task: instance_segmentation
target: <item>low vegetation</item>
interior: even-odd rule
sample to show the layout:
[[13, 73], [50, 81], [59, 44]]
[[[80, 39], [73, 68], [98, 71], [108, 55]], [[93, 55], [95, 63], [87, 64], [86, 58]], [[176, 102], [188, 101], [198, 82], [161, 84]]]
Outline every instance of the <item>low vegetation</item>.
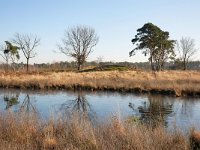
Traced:
[[78, 71], [80, 72], [85, 72], [100, 71], [127, 71], [133, 69], [130, 67], [119, 65], [103, 65], [101, 66], [100, 64], [99, 66], [90, 68], [88, 69], [89, 68]]
[[140, 124], [129, 123], [121, 121], [117, 118], [112, 118], [109, 124], [93, 125], [87, 118], [80, 120], [80, 118], [75, 115], [70, 120], [65, 117], [53, 117], [50, 119], [45, 121], [41, 121], [36, 114], [30, 114], [28, 115], [22, 112], [15, 114], [11, 112], [9, 113], [0, 115], [0, 143], [1, 141], [0, 150], [16, 150], [18, 149], [23, 150], [27, 149], [31, 150], [44, 149], [56, 149], [54, 150], [63, 149], [69, 150], [71, 149], [82, 150], [86, 149], [90, 150], [119, 150], [123, 149], [130, 150], [136, 149], [145, 150], [153, 150], [157, 149], [168, 150], [173, 150], [177, 149], [182, 150], [189, 150], [190, 146], [189, 135], [185, 136], [179, 131], [171, 132], [167, 132], [165, 128], [159, 125], [154, 128], [150, 128]]
[[125, 92], [144, 92], [155, 93], [170, 94], [178, 96], [200, 96], [200, 72], [196, 71], [165, 71], [153, 73], [154, 72], [140, 71], [98, 71], [94, 72], [79, 72], [81, 73], [73, 72], [32, 72], [28, 73], [16, 72], [12, 73], [2, 72], [0, 74], [0, 87], [5, 88], [35, 89], [56, 89], [79, 90], [107, 90]]

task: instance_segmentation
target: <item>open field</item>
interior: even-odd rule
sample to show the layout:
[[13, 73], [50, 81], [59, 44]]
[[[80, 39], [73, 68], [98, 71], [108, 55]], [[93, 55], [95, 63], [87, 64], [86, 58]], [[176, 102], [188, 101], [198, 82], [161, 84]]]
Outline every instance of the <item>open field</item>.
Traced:
[[152, 73], [154, 72], [138, 71], [99, 71], [95, 72], [83, 72], [79, 73], [75, 72], [54, 72], [26, 73], [18, 72], [10, 73], [0, 72], [0, 88], [10, 88], [33, 89], [59, 89], [82, 90], [108, 90], [124, 92], [146, 92], [153, 93], [170, 94], [178, 96], [200, 96], [200, 72], [194, 71], [167, 71]]
[[195, 145], [195, 140], [188, 140], [196, 137], [193, 135], [194, 131], [187, 135], [183, 135], [181, 131], [176, 130], [171, 132], [167, 131], [164, 127], [159, 125], [153, 128], [131, 122], [123, 122], [116, 118], [112, 118], [111, 123], [97, 126], [92, 125], [90, 121], [87, 120], [87, 118], [81, 119], [75, 115], [70, 119], [59, 117], [58, 116], [56, 120], [53, 116], [50, 120], [45, 121], [41, 121], [37, 117], [37, 115], [20, 113], [15, 114], [11, 112], [0, 116], [0, 143], [1, 141], [0, 150], [16, 150], [18, 149], [23, 150], [27, 149], [31, 150], [44, 149], [61, 149], [72, 150], [70, 149], [82, 150], [86, 149], [90, 150], [119, 150], [124, 149], [129, 150], [153, 150], [157, 149], [161, 150], [190, 150], [191, 142], [193, 141]]

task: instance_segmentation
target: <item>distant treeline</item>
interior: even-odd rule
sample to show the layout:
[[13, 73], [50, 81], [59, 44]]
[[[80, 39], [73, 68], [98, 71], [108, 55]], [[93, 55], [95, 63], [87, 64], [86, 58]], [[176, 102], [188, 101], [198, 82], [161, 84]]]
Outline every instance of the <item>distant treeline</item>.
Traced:
[[[35, 63], [29, 66], [32, 71], [40, 71], [38, 70], [47, 71], [59, 71], [76, 70], [77, 66], [77, 63], [74, 61], [70, 62], [64, 61], [60, 61], [62, 62], [48, 63], [43, 63], [37, 64]], [[95, 61], [90, 61], [92, 62], [86, 62], [83, 67], [83, 69], [92, 68], [100, 66], [114, 65], [117, 66], [124, 66], [131, 69], [151, 70], [151, 65], [148, 63], [150, 62], [134, 62], [136, 63], [130, 62], [110, 62], [112, 61], [105, 62], [101, 62], [99, 63]], [[181, 70], [181, 66], [177, 63], [171, 62], [167, 62], [166, 61], [164, 70]], [[188, 70], [200, 70], [200, 61], [192, 61], [188, 63]], [[11, 65], [14, 66], [15, 70], [25, 70], [26, 68], [26, 63], [25, 65], [22, 61], [21, 63], [16, 63]], [[7, 68], [8, 67], [4, 64], [0, 64], [0, 69], [2, 70], [6, 70]], [[10, 70], [12, 70], [12, 67], [10, 67]]]

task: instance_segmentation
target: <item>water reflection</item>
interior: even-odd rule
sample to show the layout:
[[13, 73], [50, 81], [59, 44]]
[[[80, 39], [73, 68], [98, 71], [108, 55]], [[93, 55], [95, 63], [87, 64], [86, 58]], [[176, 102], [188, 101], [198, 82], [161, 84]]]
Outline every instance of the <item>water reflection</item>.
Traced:
[[143, 123], [147, 125], [154, 126], [161, 124], [167, 126], [168, 124], [167, 118], [171, 115], [173, 115], [173, 103], [170, 101], [168, 101], [162, 96], [155, 95], [157, 96], [152, 95], [148, 95], [148, 101], [143, 102], [142, 105], [137, 108], [134, 108], [134, 104], [130, 103], [129, 102], [129, 107], [135, 111], [137, 111], [139, 116], [139, 118], [142, 124]]
[[87, 99], [85, 94], [82, 92], [78, 92], [77, 95], [78, 96], [74, 99], [68, 100], [64, 103], [61, 105], [61, 109], [60, 110], [64, 112], [65, 115], [68, 115], [68, 117], [75, 116], [73, 115], [78, 115], [77, 117], [81, 120], [89, 119], [90, 121], [95, 122], [96, 120], [96, 114], [93, 110], [91, 105]]
[[8, 95], [4, 95], [3, 99], [4, 101], [5, 103], [6, 101], [6, 108], [5, 109], [7, 110], [11, 108], [13, 106], [19, 104], [19, 99], [18, 101], [19, 95], [17, 94], [15, 95], [10, 95], [12, 96]]
[[26, 94], [26, 95], [20, 107], [20, 111], [22, 111], [28, 113], [36, 113], [37, 111], [36, 110], [36, 106], [34, 105], [33, 104], [31, 101], [29, 94]]
[[66, 120], [75, 114], [80, 121], [84, 121], [84, 119], [89, 119], [94, 123], [109, 122], [109, 118], [119, 113], [119, 117], [126, 120], [128, 116], [133, 116], [130, 121], [134, 121], [136, 117], [136, 122], [141, 122], [153, 126], [159, 123], [164, 125], [168, 128], [173, 128], [175, 124], [185, 130], [193, 125], [199, 129], [200, 120], [200, 98], [182, 98], [172, 97], [157, 95], [143, 95], [125, 94], [106, 92], [89, 92], [81, 91], [77, 92], [55, 91], [27, 91], [4, 89], [5, 90], [0, 89], [0, 108], [3, 113], [9, 110], [17, 113], [21, 111], [26, 112], [29, 118], [29, 113], [36, 112], [43, 119], [48, 119], [52, 116], [58, 118], [62, 115]]
[[[34, 105], [32, 100], [30, 98], [29, 94], [25, 94], [24, 96], [20, 96], [20, 93], [16, 93], [18, 94], [13, 95], [15, 94], [5, 94], [3, 97], [3, 99], [6, 104], [6, 108], [5, 108], [6, 110], [11, 109], [12, 109], [16, 112], [26, 112], [26, 114], [34, 113], [38, 112], [35, 110], [37, 110], [35, 105]], [[12, 107], [16, 106], [15, 109]]]

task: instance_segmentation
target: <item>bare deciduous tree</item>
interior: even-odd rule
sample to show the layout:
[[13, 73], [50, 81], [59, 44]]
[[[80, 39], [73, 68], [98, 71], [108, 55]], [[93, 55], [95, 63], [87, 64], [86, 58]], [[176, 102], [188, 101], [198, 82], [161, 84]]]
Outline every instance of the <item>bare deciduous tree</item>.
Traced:
[[103, 63], [102, 65], [103, 62], [103, 58], [104, 60], [103, 56], [99, 56], [98, 58], [97, 56], [97, 61], [96, 61], [98, 65], [98, 66], [101, 70], [102, 68]]
[[74, 27], [65, 32], [64, 39], [63, 37], [62, 42], [63, 46], [59, 45], [58, 46], [60, 51], [66, 55], [71, 57], [75, 59], [77, 63], [77, 69], [80, 70], [82, 66], [88, 57], [88, 55], [92, 52], [92, 48], [97, 44], [99, 39], [93, 28], [85, 26], [77, 26], [75, 27]]
[[36, 36], [34, 36], [30, 34], [22, 34], [16, 33], [13, 40], [12, 39], [13, 43], [14, 43], [18, 45], [22, 51], [26, 59], [26, 68], [28, 73], [29, 67], [29, 61], [30, 59], [35, 57], [36, 55], [35, 49], [40, 43], [40, 38], [39, 38]]
[[197, 51], [197, 49], [195, 47], [195, 40], [189, 37], [182, 37], [180, 41], [178, 42], [177, 43], [177, 47], [179, 55], [179, 59], [181, 62], [183, 69], [184, 70], [188, 69], [187, 68], [187, 65], [191, 58]]

